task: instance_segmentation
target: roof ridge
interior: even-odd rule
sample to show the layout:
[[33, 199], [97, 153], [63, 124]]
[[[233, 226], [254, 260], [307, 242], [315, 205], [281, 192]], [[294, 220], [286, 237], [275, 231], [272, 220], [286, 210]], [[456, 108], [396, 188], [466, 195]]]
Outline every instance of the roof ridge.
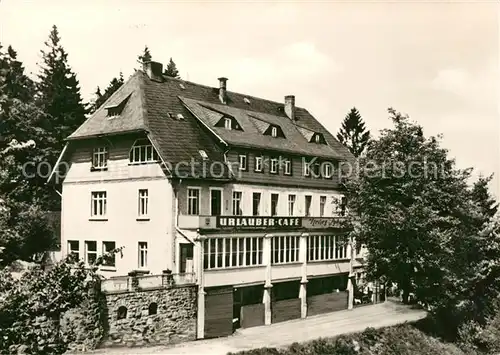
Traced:
[[[234, 91], [227, 90], [225, 91], [229, 94], [234, 94], [249, 98], [250, 99], [254, 99], [264, 101], [268, 103], [270, 103], [284, 106], [284, 102], [280, 102], [263, 98]], [[169, 78], [166, 80], [170, 80], [177, 81], [187, 83], [205, 88], [210, 89], [217, 89], [217, 87], [211, 86], [190, 81], [179, 78], [175, 78], [163, 75], [164, 78]], [[305, 110], [305, 107], [295, 106], [296, 109], [301, 109]]]

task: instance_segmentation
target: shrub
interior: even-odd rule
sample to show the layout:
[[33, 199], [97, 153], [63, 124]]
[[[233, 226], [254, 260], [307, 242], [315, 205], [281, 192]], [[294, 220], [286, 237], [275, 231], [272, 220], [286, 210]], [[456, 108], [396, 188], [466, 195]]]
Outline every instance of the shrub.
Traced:
[[[74, 263], [69, 260], [62, 260], [47, 272], [37, 266], [23, 274], [17, 282], [13, 282], [12, 276], [5, 272], [0, 272], [0, 332], [2, 336], [0, 340], [0, 353], [49, 354], [62, 354], [67, 351], [74, 342], [82, 342], [87, 350], [97, 345], [96, 339], [100, 338], [103, 330], [100, 311], [100, 286], [99, 279], [93, 271], [86, 269], [82, 263]], [[77, 321], [72, 322], [76, 318], [69, 318], [70, 323], [65, 326], [65, 317], [69, 312], [81, 309], [82, 305], [84, 313]], [[84, 333], [84, 335], [78, 334], [77, 331]]]

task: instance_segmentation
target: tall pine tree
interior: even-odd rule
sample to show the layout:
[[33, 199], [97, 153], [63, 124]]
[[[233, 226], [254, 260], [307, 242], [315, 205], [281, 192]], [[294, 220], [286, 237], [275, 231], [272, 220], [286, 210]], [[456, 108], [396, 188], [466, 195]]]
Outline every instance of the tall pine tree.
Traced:
[[121, 71], [118, 78], [112, 78], [103, 94], [98, 86], [95, 93], [95, 100], [91, 105], [90, 112], [92, 113], [96, 111], [108, 98], [122, 86], [124, 82], [123, 74]]
[[37, 90], [37, 103], [42, 110], [48, 115], [48, 119], [45, 123], [44, 127], [53, 139], [47, 147], [47, 157], [50, 163], [54, 164], [64, 144], [64, 140], [80, 126], [84, 122], [86, 111], [80, 92], [79, 83], [74, 73], [68, 63], [68, 54], [61, 45], [59, 33], [55, 24], [50, 33], [48, 41], [45, 42], [45, 48], [41, 50], [43, 63], [40, 66], [40, 73], [38, 77]]
[[166, 71], [165, 69], [164, 71], [164, 75], [175, 78], [180, 78], [179, 73], [179, 72], [175, 63], [172, 59], [171, 57], [169, 61], [169, 62], [167, 65]]
[[47, 206], [54, 207], [50, 202], [53, 191], [44, 186], [45, 179], [41, 176], [36, 174], [35, 166], [45, 158], [45, 151], [40, 148], [47, 140], [48, 133], [40, 128], [46, 115], [35, 105], [33, 97], [34, 85], [30, 78], [25, 75], [22, 63], [17, 60], [16, 52], [9, 46], [5, 53], [0, 47], [0, 205], [0, 215], [0, 247], [3, 251], [1, 264], [10, 262], [17, 259], [32, 260], [34, 255], [39, 255], [48, 250], [54, 245], [54, 231], [50, 229], [46, 219]]
[[370, 139], [370, 132], [366, 129], [365, 124], [358, 110], [354, 106], [348, 114], [347, 114], [337, 135], [338, 140], [348, 148], [355, 157], [359, 157], [364, 151]]

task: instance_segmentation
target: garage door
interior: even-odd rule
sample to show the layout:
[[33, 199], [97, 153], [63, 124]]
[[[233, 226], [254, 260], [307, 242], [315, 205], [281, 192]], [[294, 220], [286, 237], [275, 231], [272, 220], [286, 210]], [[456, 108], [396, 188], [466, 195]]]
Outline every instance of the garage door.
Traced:
[[205, 331], [204, 338], [211, 338], [231, 335], [233, 332], [233, 286], [229, 287], [212, 289], [206, 289], [205, 302]]

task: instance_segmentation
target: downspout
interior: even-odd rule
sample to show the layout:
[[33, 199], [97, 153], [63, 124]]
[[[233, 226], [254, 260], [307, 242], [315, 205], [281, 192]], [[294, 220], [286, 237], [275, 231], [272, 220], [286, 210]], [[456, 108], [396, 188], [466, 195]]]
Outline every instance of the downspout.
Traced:
[[225, 163], [228, 168], [229, 172], [232, 178], [233, 176], [234, 178], [234, 174], [230, 163], [227, 157], [227, 154], [230, 150], [229, 146], [226, 145], [226, 149], [223, 154], [224, 160]]
[[177, 184], [176, 185], [172, 184], [174, 192], [174, 220], [173, 241], [174, 241], [172, 251], [173, 262], [175, 266], [175, 272], [178, 272], [179, 268], [179, 264], [177, 261], [177, 238], [179, 218], [179, 208], [178, 191], [179, 187], [182, 182], [182, 179], [179, 179]]

